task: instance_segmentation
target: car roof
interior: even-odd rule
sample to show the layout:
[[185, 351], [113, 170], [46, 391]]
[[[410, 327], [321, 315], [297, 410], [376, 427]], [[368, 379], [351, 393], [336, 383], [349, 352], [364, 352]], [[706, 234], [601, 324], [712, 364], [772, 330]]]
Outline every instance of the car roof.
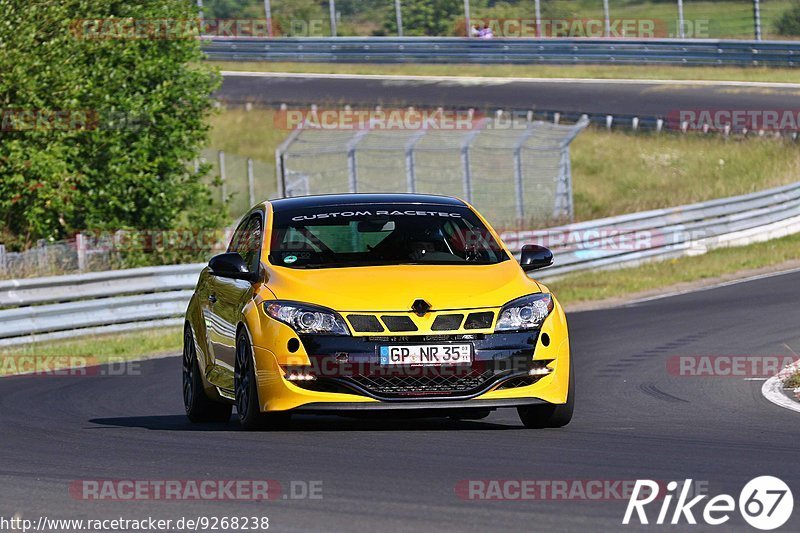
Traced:
[[462, 207], [467, 206], [463, 201], [454, 197], [422, 194], [398, 193], [385, 194], [351, 193], [349, 194], [336, 194], [305, 196], [279, 199], [270, 201], [275, 212], [297, 209], [349, 205], [390, 204], [418, 204], [444, 206], [457, 206]]

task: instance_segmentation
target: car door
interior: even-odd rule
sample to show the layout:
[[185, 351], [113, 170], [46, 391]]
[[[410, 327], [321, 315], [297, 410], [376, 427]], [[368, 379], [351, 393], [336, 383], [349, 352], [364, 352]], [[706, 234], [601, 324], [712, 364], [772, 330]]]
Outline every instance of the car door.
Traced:
[[[222, 389], [233, 391], [233, 377], [235, 360], [236, 332], [243, 308], [254, 296], [253, 286], [249, 281], [231, 279], [210, 275], [208, 285], [208, 302], [207, 321], [209, 350], [214, 360], [214, 368], [208, 377], [211, 382]], [[247, 218], [237, 229], [227, 251], [240, 253], [251, 272], [257, 272], [260, 267], [260, 263], [263, 229], [263, 222], [261, 213], [256, 213]]]

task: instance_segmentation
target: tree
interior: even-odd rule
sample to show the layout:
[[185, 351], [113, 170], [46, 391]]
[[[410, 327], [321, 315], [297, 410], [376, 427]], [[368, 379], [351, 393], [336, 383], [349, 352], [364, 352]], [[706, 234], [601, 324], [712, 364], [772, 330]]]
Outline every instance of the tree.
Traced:
[[182, 0], [141, 0], [133, 3], [114, 0], [0, 0], [0, 110], [3, 121], [0, 131], [0, 242], [22, 249], [41, 239], [58, 240], [83, 229], [168, 229], [204, 217], [203, 223], [218, 223], [221, 212], [211, 206], [209, 192], [189, 163], [206, 142], [208, 131], [206, 117], [211, 107], [210, 93], [218, 86], [219, 77], [198, 64], [202, 56], [198, 40], [192, 34], [190, 21], [197, 17], [195, 3]]
[[[411, 36], [445, 36], [454, 34], [457, 19], [464, 17], [462, 0], [404, 0], [402, 4], [402, 11], [404, 31], [404, 35]], [[392, 35], [397, 33], [395, 11], [391, 10], [384, 25], [387, 34]]]

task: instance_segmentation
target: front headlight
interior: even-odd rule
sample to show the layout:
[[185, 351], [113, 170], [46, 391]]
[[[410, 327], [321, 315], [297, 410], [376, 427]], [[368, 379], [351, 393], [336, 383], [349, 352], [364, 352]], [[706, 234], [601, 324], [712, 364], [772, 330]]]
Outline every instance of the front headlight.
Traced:
[[553, 309], [553, 300], [550, 294], [542, 293], [515, 299], [504, 306], [500, 313], [495, 330], [496, 331], [526, 330], [539, 328]]
[[267, 315], [290, 326], [299, 334], [316, 334], [349, 335], [348, 329], [343, 319], [335, 312], [306, 304], [275, 302], [264, 302], [264, 309]]

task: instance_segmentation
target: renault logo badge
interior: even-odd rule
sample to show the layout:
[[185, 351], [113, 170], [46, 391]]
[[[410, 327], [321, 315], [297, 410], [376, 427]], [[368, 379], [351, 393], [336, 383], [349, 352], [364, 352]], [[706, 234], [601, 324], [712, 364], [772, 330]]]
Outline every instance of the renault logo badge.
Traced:
[[411, 310], [419, 316], [424, 316], [431, 309], [431, 305], [426, 301], [421, 299], [417, 299], [412, 303]]

